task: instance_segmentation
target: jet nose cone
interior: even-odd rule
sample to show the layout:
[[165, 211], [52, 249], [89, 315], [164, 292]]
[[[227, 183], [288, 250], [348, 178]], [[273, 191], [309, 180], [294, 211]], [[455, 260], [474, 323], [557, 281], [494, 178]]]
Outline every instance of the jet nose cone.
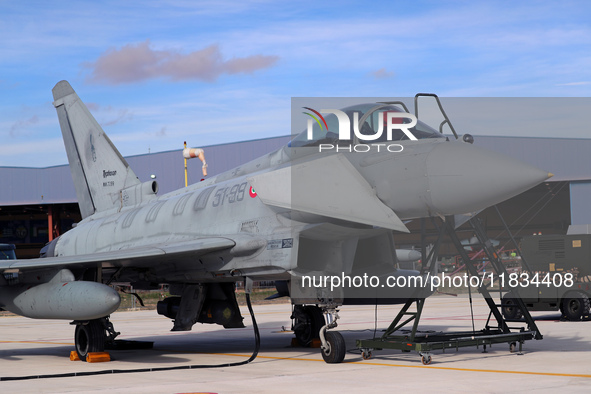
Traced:
[[448, 142], [441, 144], [430, 152], [427, 161], [427, 171], [432, 207], [439, 214], [447, 215], [474, 212], [493, 205], [510, 198], [538, 184], [552, 176], [547, 172], [504, 155], [474, 146], [470, 144], [455, 142]]

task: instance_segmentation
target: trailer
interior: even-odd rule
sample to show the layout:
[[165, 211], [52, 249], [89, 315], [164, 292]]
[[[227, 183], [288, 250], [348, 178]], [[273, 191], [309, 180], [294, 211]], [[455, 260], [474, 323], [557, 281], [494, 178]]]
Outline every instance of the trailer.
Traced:
[[[571, 226], [567, 235], [539, 235], [524, 237], [521, 242], [521, 253], [527, 268], [513, 277], [520, 296], [529, 311], [561, 311], [563, 319], [574, 321], [585, 319], [589, 319], [591, 290], [591, 233], [580, 233], [590, 226]], [[508, 319], [513, 320], [522, 319], [523, 310], [515, 306], [514, 292], [509, 292], [503, 296], [503, 315]]]

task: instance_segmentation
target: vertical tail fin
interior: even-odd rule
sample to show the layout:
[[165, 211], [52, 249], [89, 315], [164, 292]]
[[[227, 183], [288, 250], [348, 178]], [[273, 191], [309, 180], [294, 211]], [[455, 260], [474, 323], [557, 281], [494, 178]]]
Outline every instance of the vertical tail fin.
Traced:
[[54, 107], [56, 108], [81, 212], [83, 219], [95, 213], [122, 206], [120, 193], [124, 189], [140, 184], [139, 180], [84, 104], [67, 81], [59, 81], [53, 89]]

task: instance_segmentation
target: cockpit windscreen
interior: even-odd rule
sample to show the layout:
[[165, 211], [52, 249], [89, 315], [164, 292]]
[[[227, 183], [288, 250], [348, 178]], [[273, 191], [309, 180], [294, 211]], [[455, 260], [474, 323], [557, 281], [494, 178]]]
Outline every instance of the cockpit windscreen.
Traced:
[[[350, 134], [355, 139], [354, 126], [354, 121], [357, 120], [359, 134], [368, 138], [358, 138], [359, 143], [373, 143], [388, 142], [388, 137], [386, 132], [389, 113], [399, 113], [404, 112], [395, 105], [381, 104], [361, 104], [342, 109], [349, 119], [350, 123]], [[326, 123], [318, 121], [312, 121], [312, 139], [308, 138], [308, 132], [305, 130], [295, 137], [289, 144], [290, 147], [315, 146], [322, 144], [331, 144], [338, 143], [339, 139], [339, 124], [337, 116], [332, 113], [323, 117]], [[414, 127], [408, 129], [417, 139], [438, 138], [446, 138], [444, 136], [429, 126], [419, 120]], [[390, 141], [395, 141], [408, 140], [409, 138], [401, 129], [393, 128]], [[390, 117], [391, 124], [411, 123], [410, 118], [398, 117]]]

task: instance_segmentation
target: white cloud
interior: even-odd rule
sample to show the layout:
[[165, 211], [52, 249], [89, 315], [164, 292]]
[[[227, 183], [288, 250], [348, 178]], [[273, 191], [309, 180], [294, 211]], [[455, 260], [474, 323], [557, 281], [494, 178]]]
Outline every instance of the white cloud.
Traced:
[[103, 106], [99, 104], [92, 102], [85, 103], [85, 104], [89, 110], [96, 119], [99, 124], [103, 127], [110, 126], [120, 123], [127, 122], [133, 119], [133, 115], [132, 111], [127, 108], [115, 108], [111, 106]]
[[136, 82], [156, 78], [165, 77], [174, 81], [187, 80], [199, 80], [209, 82], [215, 81], [222, 74], [252, 73], [259, 70], [273, 66], [278, 60], [277, 56], [254, 55], [240, 58], [224, 59], [217, 45], [212, 45], [203, 49], [184, 54], [174, 50], [155, 50], [150, 47], [150, 40], [135, 45], [131, 44], [126, 45], [119, 49], [110, 48], [95, 61], [83, 65], [92, 71], [87, 81], [98, 83], [118, 84]]
[[39, 123], [39, 118], [37, 115], [33, 115], [33, 116], [27, 119], [17, 121], [12, 124], [9, 130], [9, 134], [12, 138], [16, 137], [18, 133], [26, 132], [27, 129], [31, 126], [33, 126]]
[[379, 80], [382, 79], [386, 79], [390, 78], [394, 76], [394, 73], [385, 69], [386, 68], [381, 68], [377, 70], [370, 73], [374, 78]]
[[556, 84], [556, 86], [580, 86], [587, 85], [591, 84], [591, 81], [582, 81], [580, 82], [576, 82], [564, 83]]
[[64, 145], [60, 134], [59, 138], [43, 139], [32, 139], [22, 142], [0, 144], [0, 166], [41, 167], [52, 165], [67, 164], [67, 159]]

